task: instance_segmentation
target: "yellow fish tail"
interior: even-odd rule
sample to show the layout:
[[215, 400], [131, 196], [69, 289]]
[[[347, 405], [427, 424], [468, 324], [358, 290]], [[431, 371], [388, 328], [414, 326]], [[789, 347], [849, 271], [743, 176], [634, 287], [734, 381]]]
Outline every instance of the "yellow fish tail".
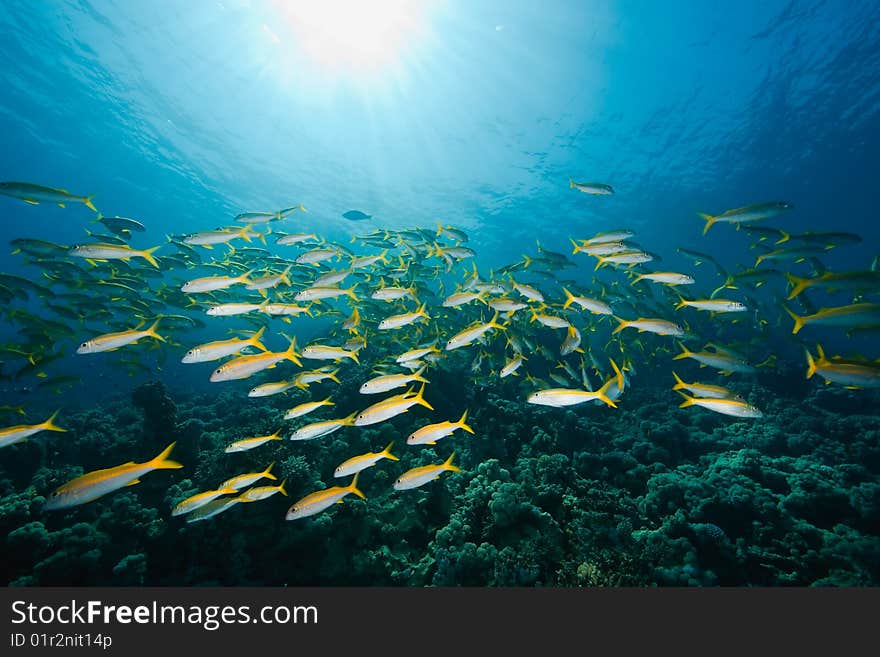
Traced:
[[158, 269], [159, 265], [155, 258], [151, 255], [163, 245], [161, 245], [154, 247], [142, 251], [138, 254], [150, 263], [150, 264]]
[[684, 382], [674, 370], [672, 373], [677, 383], [671, 388], [674, 390], [679, 390], [683, 389], [687, 386]]
[[425, 383], [423, 383], [418, 393], [417, 394], [415, 399], [418, 404], [423, 406], [433, 411], [435, 409], [424, 399]]
[[613, 359], [609, 358], [609, 360], [614, 370], [616, 375], [616, 379], [620, 392], [622, 393], [624, 389], [625, 385], [625, 381], [622, 372]]
[[461, 417], [456, 424], [462, 429], [467, 432], [473, 435], [475, 433], [471, 427], [466, 424], [466, 420], [468, 412], [466, 408]]
[[816, 363], [808, 349], [806, 349], [806, 355], [808, 367], [806, 375], [806, 379], [810, 379], [816, 372]]
[[54, 431], [59, 432], [66, 432], [67, 430], [58, 426], [54, 422], [55, 418], [59, 415], [60, 409], [54, 412], [45, 422], [41, 423], [40, 427], [44, 430]]
[[246, 341], [248, 343], [254, 347], [259, 349], [265, 353], [269, 350], [262, 344], [261, 339], [266, 330], [266, 326], [263, 326]]
[[786, 306], [784, 305], [782, 306], [787, 313], [794, 321], [794, 326], [791, 334], [797, 334], [803, 327], [805, 322], [805, 318], [797, 315]]
[[158, 318], [146, 331], [146, 335], [150, 336], [162, 342], [166, 342], [165, 338], [158, 334], [156, 330], [162, 318]]
[[93, 204], [92, 201], [93, 195], [86, 197], [83, 200], [84, 205], [90, 209], [95, 212], [98, 212], [96, 208]]
[[703, 231], [703, 235], [706, 235], [710, 227], [717, 221], [717, 217], [703, 213], [698, 213], [698, 215], [706, 221], [706, 224]]
[[574, 302], [574, 297], [571, 293], [567, 288], [563, 287], [563, 290], [566, 296], [566, 300], [563, 305], [563, 309], [567, 308]]
[[679, 360], [687, 358], [693, 355], [693, 352], [689, 351], [683, 343], [679, 342], [679, 345], [683, 352], [673, 357], [673, 360]]
[[678, 406], [681, 408], [685, 408], [694, 405], [694, 398], [687, 395], [679, 391], [679, 394], [684, 397], [684, 401]]
[[610, 388], [612, 384], [616, 381], [616, 377], [614, 377], [605, 382], [601, 388], [597, 392], [597, 398], [604, 402], [607, 405], [613, 408], [617, 407], [615, 402], [607, 396], [607, 392]]
[[394, 444], [393, 440], [387, 445], [381, 453], [384, 457], [384, 458], [395, 461], [400, 461], [399, 457], [393, 455], [390, 451]]
[[284, 352], [285, 359], [289, 360], [295, 364], [300, 367], [302, 366], [299, 355], [296, 351], [296, 336], [290, 338], [289, 348]]
[[616, 317], [615, 318], [618, 322], [618, 326], [612, 331], [612, 335], [618, 333], [624, 329], [629, 325], [629, 322], [620, 318]]
[[277, 477], [270, 472], [274, 466], [276, 462], [273, 462], [261, 473], [263, 477], [265, 477], [271, 480], [277, 480]]
[[443, 469], [452, 472], [461, 472], [461, 469], [453, 464], [453, 460], [455, 455], [455, 450], [449, 457], [442, 465]]
[[286, 480], [285, 478], [278, 487], [278, 491], [284, 495], [284, 496], [288, 496], [288, 494], [285, 488]]
[[357, 488], [357, 484], [358, 478], [360, 473], [359, 472], [355, 474], [353, 479], [351, 483], [346, 489], [353, 493], [362, 499], [366, 500], [366, 496]]
[[791, 300], [800, 294], [808, 287], [813, 284], [814, 281], [795, 276], [789, 273], [785, 273], [786, 278], [792, 286], [792, 289], [787, 298], [787, 300]]
[[175, 441], [169, 445], [157, 456], [148, 463], [149, 466], [154, 469], [179, 469], [184, 467], [183, 465], [168, 458], [177, 441]]

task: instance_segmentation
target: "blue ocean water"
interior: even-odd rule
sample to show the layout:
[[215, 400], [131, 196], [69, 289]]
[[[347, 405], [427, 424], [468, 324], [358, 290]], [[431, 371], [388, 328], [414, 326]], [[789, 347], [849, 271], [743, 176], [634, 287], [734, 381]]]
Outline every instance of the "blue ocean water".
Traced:
[[[135, 218], [147, 227], [130, 242], [137, 249], [167, 244], [167, 237], [231, 226], [237, 213], [302, 205], [308, 208], [285, 221], [282, 230], [312, 232], [340, 245], [371, 231], [452, 225], [466, 232], [482, 277], [535, 252], [536, 246], [566, 255], [579, 265], [534, 283], [548, 290], [564, 279], [589, 288], [595, 260], [572, 252], [571, 241], [621, 227], [633, 230], [640, 245], [658, 257], [654, 269], [708, 275], [712, 265], [695, 266], [678, 248], [710, 254], [730, 272], [754, 265], [756, 236], [719, 222], [704, 235], [699, 215], [779, 199], [793, 208], [767, 224], [792, 234], [831, 231], [856, 233], [862, 241], [827, 249], [820, 261], [830, 271], [868, 270], [880, 252], [874, 193], [880, 156], [880, 4], [875, 2], [790, 1], [786, 2], [376, 2], [375, 13], [402, 6], [408, 11], [402, 34], [384, 39], [397, 47], [374, 63], [364, 54], [345, 55], [346, 47], [370, 40], [371, 24], [341, 34], [345, 6], [325, 29], [343, 40], [319, 55], [297, 4], [262, 0], [207, 2], [20, 2], [0, 4], [0, 181], [28, 181], [93, 197], [101, 213]], [[181, 365], [177, 353], [151, 352], [143, 356], [154, 371], [131, 376], [98, 361], [60, 360], [54, 372], [82, 377], [61, 397], [35, 393], [33, 381], [4, 378], [5, 403], [28, 407], [30, 421], [62, 404], [80, 410], [129, 393], [139, 383], [159, 378], [173, 391], [211, 393], [205, 371]], [[876, 332], [813, 328], [802, 342], [791, 337], [791, 321], [782, 310], [784, 285], [753, 292], [773, 312], [755, 359], [774, 357], [802, 384], [805, 346], [821, 341], [827, 353], [880, 357]], [[71, 245], [89, 241], [84, 230], [107, 233], [84, 206], [29, 205], [0, 195], [1, 243], [24, 237]], [[670, 376], [670, 363], [657, 364], [649, 336], [639, 336], [633, 386], [641, 369]], [[8, 248], [0, 251], [0, 271], [40, 280], [41, 273]], [[815, 297], [816, 307], [877, 301], [876, 290]], [[291, 328], [302, 345], [324, 334], [336, 315]], [[584, 196], [568, 186], [570, 179], [612, 184], [613, 196]], [[187, 346], [227, 336], [228, 321], [219, 334], [210, 326], [178, 337]], [[777, 262], [776, 269], [809, 277], [811, 262]], [[372, 216], [354, 223], [341, 215], [354, 208]], [[4, 339], [14, 342], [17, 323], [7, 316]], [[41, 302], [31, 298], [26, 308], [39, 315]], [[764, 384], [788, 385], [768, 373]], [[87, 470], [112, 463], [78, 463]], [[272, 347], [285, 344], [276, 331]], [[718, 320], [701, 318], [703, 329]], [[701, 285], [705, 295], [718, 285]]]

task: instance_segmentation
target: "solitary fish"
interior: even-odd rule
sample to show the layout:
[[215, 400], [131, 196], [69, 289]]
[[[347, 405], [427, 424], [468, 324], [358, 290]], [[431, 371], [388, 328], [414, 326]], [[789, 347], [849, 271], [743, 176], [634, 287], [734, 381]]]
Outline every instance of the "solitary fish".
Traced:
[[613, 188], [607, 184], [592, 182], [576, 182], [570, 178], [569, 180], [570, 188], [574, 188], [583, 193], [594, 195], [610, 195], [614, 194]]
[[173, 442], [154, 459], [141, 463], [130, 462], [110, 468], [93, 471], [67, 482], [51, 493], [44, 506], [44, 510], [59, 510], [87, 503], [119, 489], [140, 483], [140, 477], [154, 470], [163, 469], [180, 469], [183, 465], [168, 458], [176, 442]]
[[337, 503], [342, 503], [344, 497], [352, 492], [362, 499], [366, 499], [365, 495], [357, 488], [358, 472], [354, 477], [350, 485], [345, 487], [337, 486], [318, 491], [306, 496], [291, 506], [286, 515], [286, 520], [293, 520], [314, 515]]
[[62, 208], [69, 202], [80, 202], [97, 213], [97, 208], [91, 203], [92, 196], [83, 197], [70, 194], [67, 190], [57, 189], [24, 182], [0, 182], [0, 194], [16, 198], [33, 205], [43, 202], [56, 204]]
[[342, 214], [343, 217], [349, 220], [353, 221], [357, 221], [369, 219], [373, 216], [364, 213], [358, 210], [351, 210]]

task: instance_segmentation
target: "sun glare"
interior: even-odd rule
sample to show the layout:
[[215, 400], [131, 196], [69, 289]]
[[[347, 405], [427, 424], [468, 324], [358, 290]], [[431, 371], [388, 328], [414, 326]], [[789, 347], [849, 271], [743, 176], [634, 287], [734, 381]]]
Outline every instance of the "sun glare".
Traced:
[[319, 65], [327, 68], [376, 69], [393, 62], [405, 45], [420, 31], [426, 0], [279, 0], [276, 5], [291, 32], [297, 48]]

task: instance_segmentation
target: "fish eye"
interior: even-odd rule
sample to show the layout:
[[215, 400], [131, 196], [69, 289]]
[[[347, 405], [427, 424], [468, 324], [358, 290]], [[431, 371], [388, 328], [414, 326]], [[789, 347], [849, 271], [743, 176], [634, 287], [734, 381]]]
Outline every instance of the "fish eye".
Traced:
[[80, 345], [83, 349], [84, 348], [88, 347], [88, 342], [85, 342]]
[[213, 373], [218, 374], [222, 373], [222, 369], [220, 368], [219, 368]]

